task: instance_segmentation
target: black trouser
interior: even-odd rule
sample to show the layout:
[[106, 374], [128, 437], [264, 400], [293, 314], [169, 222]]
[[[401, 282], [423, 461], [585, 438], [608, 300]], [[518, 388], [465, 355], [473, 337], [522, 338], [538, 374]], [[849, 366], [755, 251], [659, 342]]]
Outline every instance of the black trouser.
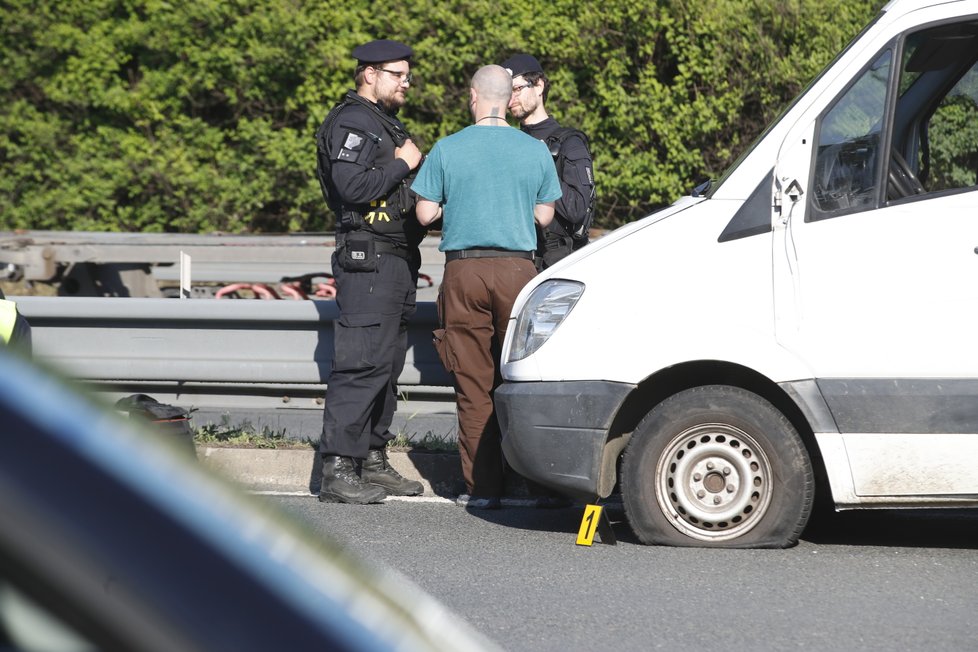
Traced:
[[572, 253], [573, 249], [573, 241], [571, 237], [567, 236], [560, 236], [552, 232], [547, 231], [543, 238], [538, 238], [538, 246], [536, 262], [537, 271], [542, 271]]
[[392, 254], [379, 255], [377, 270], [370, 272], [346, 272], [337, 263], [337, 254], [333, 253], [332, 268], [337, 288], [337, 300], [341, 315], [334, 325], [334, 351], [333, 366], [327, 385], [320, 450], [322, 454], [365, 458], [369, 449], [383, 447], [393, 436], [389, 430], [397, 402], [397, 381], [405, 362], [408, 323], [415, 313], [419, 257], [415, 249], [411, 262]]

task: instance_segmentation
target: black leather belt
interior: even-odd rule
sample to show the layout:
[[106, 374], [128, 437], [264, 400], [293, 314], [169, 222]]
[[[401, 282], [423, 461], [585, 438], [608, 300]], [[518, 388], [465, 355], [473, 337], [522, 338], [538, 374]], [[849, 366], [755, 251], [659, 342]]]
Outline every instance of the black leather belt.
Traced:
[[535, 252], [531, 251], [516, 251], [492, 248], [474, 248], [472, 249], [445, 251], [446, 262], [450, 262], [458, 259], [479, 258], [514, 257], [530, 260], [534, 260]]

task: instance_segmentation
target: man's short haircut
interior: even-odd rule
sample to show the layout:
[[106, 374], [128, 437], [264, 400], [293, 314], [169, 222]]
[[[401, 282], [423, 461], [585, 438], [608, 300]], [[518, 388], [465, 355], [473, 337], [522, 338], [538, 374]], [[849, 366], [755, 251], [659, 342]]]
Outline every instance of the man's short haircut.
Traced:
[[358, 63], [355, 70], [354, 75], [354, 79], [356, 88], [360, 88], [364, 83], [364, 75], [366, 67], [372, 67], [376, 64]]
[[507, 70], [500, 66], [491, 64], [481, 68], [473, 75], [471, 83], [472, 88], [487, 101], [494, 102], [501, 102], [504, 106], [507, 105], [512, 94], [512, 78]]

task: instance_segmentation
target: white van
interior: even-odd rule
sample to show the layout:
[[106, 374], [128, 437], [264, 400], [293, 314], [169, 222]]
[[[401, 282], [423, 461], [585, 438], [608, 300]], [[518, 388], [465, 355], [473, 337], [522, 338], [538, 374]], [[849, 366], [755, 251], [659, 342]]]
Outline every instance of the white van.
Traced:
[[619, 487], [628, 520], [639, 539], [650, 544], [780, 548], [797, 542], [817, 497], [839, 509], [978, 506], [978, 0], [931, 2], [898, 0], [891, 2], [726, 173], [708, 190], [615, 231], [542, 273], [519, 297], [502, 352], [504, 383], [495, 394], [507, 460], [521, 474], [573, 497], [600, 501]]

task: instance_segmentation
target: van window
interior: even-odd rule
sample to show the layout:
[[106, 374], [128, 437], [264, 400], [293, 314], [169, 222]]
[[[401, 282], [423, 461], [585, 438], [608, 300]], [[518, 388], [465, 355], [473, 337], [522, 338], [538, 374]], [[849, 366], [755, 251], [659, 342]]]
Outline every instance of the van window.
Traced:
[[978, 184], [978, 20], [936, 27], [913, 34], [907, 38], [902, 57], [900, 91], [895, 110], [892, 148], [895, 156], [906, 161], [907, 168], [902, 171], [904, 188], [900, 184], [901, 169], [889, 174], [888, 201], [897, 201], [916, 195], [973, 188]]
[[762, 179], [748, 199], [735, 214], [719, 236], [718, 242], [725, 242], [770, 232], [772, 228], [771, 218], [772, 208], [772, 181], [774, 173], [773, 167]]
[[901, 202], [914, 201], [938, 193], [960, 192], [978, 187], [978, 21], [973, 17], [967, 20], [936, 25], [906, 35], [900, 50], [896, 95], [889, 110], [889, 92], [894, 46], [886, 50], [825, 113], [817, 127], [817, 141], [810, 198], [811, 208], [806, 219], [816, 220]]
[[819, 122], [811, 199], [812, 204], [809, 219], [815, 220], [874, 207], [877, 200], [877, 186], [881, 141], [891, 68], [892, 52], [888, 49], [875, 61], [835, 103]]
[[937, 191], [978, 185], [978, 65], [971, 68], [965, 77], [940, 104], [931, 119], [928, 128], [930, 154], [928, 174], [923, 175], [928, 190]]

